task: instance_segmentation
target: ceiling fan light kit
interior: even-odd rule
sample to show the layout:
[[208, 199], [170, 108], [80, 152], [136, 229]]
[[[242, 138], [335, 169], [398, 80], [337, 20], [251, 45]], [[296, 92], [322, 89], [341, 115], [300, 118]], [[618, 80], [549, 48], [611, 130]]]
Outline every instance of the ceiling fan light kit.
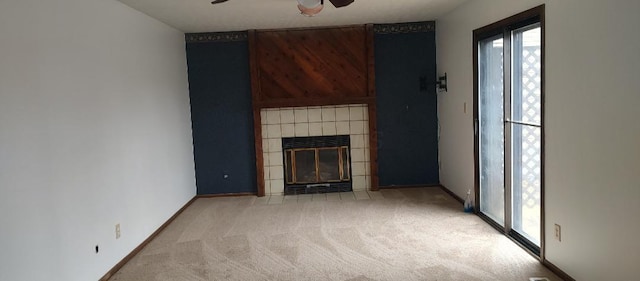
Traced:
[[[298, 8], [303, 15], [311, 17], [319, 13], [323, 9], [324, 5], [324, 0], [298, 0]], [[347, 6], [354, 2], [354, 0], [328, 0], [337, 8], [339, 8]]]
[[322, 0], [298, 0], [298, 8], [303, 15], [311, 17], [319, 13], [323, 9], [324, 5]]

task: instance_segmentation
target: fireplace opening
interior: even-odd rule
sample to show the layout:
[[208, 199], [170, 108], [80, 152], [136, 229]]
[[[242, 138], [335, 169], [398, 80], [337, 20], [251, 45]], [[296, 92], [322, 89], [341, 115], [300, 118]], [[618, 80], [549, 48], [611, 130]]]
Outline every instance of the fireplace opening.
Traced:
[[293, 194], [321, 193], [334, 192], [346, 192], [352, 190], [351, 179], [350, 148], [350, 138], [347, 134], [337, 136], [326, 136], [306, 137], [282, 138], [283, 147], [284, 167], [285, 180], [284, 193], [288, 195]]

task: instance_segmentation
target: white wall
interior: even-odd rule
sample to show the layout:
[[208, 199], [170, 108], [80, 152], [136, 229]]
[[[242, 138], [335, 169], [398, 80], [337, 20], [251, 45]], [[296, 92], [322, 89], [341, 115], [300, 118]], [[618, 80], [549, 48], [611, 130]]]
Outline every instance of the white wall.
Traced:
[[[1, 0], [0, 8], [0, 280], [97, 280], [195, 195], [195, 189], [184, 38], [182, 33], [113, 0], [65, 0], [43, 1]], [[114, 226], [117, 222], [122, 224], [122, 238], [115, 240]], [[99, 255], [93, 252], [97, 243], [101, 249]]]
[[[640, 24], [640, 1], [632, 0], [623, 1], [579, 0], [547, 1], [475, 0], [467, 3], [437, 21], [438, 72], [448, 72], [449, 91], [439, 95], [439, 117], [441, 125], [440, 149], [441, 165], [440, 179], [443, 184], [460, 196], [473, 187], [472, 64], [472, 34], [473, 30], [546, 2], [546, 170], [546, 258], [577, 280], [637, 280], [640, 261], [640, 176], [640, 123], [637, 115], [640, 107], [640, 36], [637, 28]], [[553, 223], [562, 225], [563, 242], [553, 240]], [[468, 104], [467, 114], [463, 113], [463, 102]]]

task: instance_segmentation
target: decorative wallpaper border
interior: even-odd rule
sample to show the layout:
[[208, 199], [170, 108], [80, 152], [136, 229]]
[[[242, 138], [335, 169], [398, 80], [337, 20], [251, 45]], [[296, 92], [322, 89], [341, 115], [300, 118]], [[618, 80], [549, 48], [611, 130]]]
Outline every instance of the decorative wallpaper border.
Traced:
[[248, 31], [236, 31], [234, 32], [218, 32], [196, 33], [185, 33], [185, 39], [186, 43], [194, 43], [217, 42], [223, 42], [244, 41], [248, 40]]
[[[426, 21], [424, 22], [398, 23], [390, 24], [374, 24], [373, 29], [375, 34], [389, 34], [408, 33], [431, 32], [435, 31], [435, 21]], [[224, 42], [244, 41], [248, 40], [248, 31], [234, 31], [232, 32], [216, 32], [194, 33], [185, 33], [185, 39], [186, 43]]]
[[431, 32], [435, 32], [435, 21], [426, 21], [424, 22], [398, 23], [392, 24], [374, 24], [373, 29], [375, 34], [387, 34], [408, 33]]

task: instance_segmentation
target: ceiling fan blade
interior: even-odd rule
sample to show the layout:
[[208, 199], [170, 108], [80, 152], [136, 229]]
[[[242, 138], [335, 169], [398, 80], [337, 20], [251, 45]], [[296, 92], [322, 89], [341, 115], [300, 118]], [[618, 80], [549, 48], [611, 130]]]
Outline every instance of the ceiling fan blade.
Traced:
[[337, 8], [344, 7], [349, 5], [353, 3], [355, 1], [353, 0], [328, 0]]

